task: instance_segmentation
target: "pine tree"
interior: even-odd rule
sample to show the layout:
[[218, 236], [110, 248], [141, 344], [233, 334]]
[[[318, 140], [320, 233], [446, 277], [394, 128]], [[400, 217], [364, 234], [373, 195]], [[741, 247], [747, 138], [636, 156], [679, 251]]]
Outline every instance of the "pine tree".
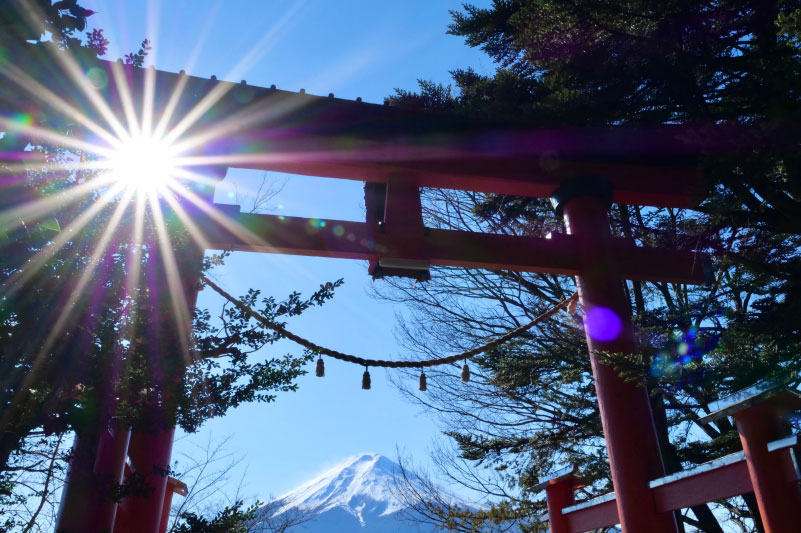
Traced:
[[[281, 338], [233, 307], [213, 315], [205, 309], [189, 310], [188, 323], [182, 323], [174, 311], [181, 306], [171, 291], [168, 270], [174, 267], [187, 290], [197, 289], [189, 280], [222, 264], [225, 255], [204, 257], [175, 212], [164, 202], [159, 215], [151, 205], [137, 215], [136, 205], [99, 179], [97, 168], [78, 164], [91, 161], [90, 155], [52, 138], [70, 139], [78, 129], [70, 117], [44, 110], [33, 93], [25, 93], [6, 81], [14, 69], [48, 69], [54, 65], [25, 63], [33, 48], [52, 60], [102, 55], [108, 43], [99, 29], [86, 32], [86, 18], [93, 13], [73, 1], [14, 0], [0, 5], [0, 112], [7, 130], [0, 126], [0, 529], [26, 526], [28, 515], [14, 515], [15, 508], [25, 510], [27, 498], [48, 498], [54, 489], [53, 476], [63, 469], [68, 449], [57, 449], [63, 435], [76, 432], [89, 437], [114, 423], [149, 432], [176, 425], [191, 433], [206, 421], [244, 402], [272, 402], [278, 392], [293, 390], [311, 355], [273, 355], [258, 363], [249, 355]], [[329, 299], [340, 282], [326, 284], [308, 298], [292, 292], [282, 301], [250, 290], [242, 299], [272, 320], [283, 321]], [[129, 55], [130, 69], [143, 61], [149, 47], [146, 40], [141, 51]], [[119, 499], [136, 486], [109, 487], [107, 496]], [[54, 458], [46, 469], [41, 461], [30, 466], [30, 453]], [[52, 137], [39, 136], [29, 125], [51, 131]], [[134, 240], [132, 228], [141, 222], [141, 236]]]
[[[455, 89], [423, 83], [419, 92], [399, 91], [387, 99], [390, 104], [444, 109], [463, 114], [520, 121], [532, 127], [687, 125], [712, 133], [747, 125], [758, 139], [739, 155], [704, 158], [703, 200], [695, 211], [617, 205], [611, 210], [613, 232], [645, 246], [690, 248], [710, 253], [715, 258], [716, 280], [706, 288], [660, 283], [627, 282], [627, 288], [642, 350], [635, 358], [609, 354], [608, 362], [633, 378], [647, 378], [668, 469], [672, 472], [740, 449], [736, 433], [726, 421], [701, 425], [698, 420], [713, 400], [767, 377], [778, 376], [798, 384], [801, 253], [801, 175], [798, 120], [801, 65], [798, 2], [742, 2], [497, 0], [486, 10], [468, 5], [454, 14], [449, 32], [486, 51], [499, 67], [492, 77], [461, 69], [453, 73]], [[590, 494], [611, 490], [584, 339], [576, 317], [561, 316], [542, 328], [477, 360], [478, 381], [467, 386], [448, 376], [429, 373], [429, 393], [415, 398], [442, 413], [459, 456], [473, 466], [461, 479], [468, 482], [476, 473], [491, 472], [496, 484], [478, 488], [504, 497], [508, 516], [534, 530], [545, 505], [540, 496], [526, 492], [536, 479], [561, 464], [576, 461], [582, 474], [594, 482]], [[573, 292], [572, 281], [545, 275], [439, 269], [423, 291], [398, 284], [386, 296], [410, 303], [415, 312], [406, 326], [408, 346], [422, 353], [474, 345], [520, 323]], [[540, 236], [563, 229], [543, 199], [428, 191], [428, 225]], [[721, 531], [708, 505], [683, 513], [683, 523], [704, 531]], [[756, 512], [752, 499], [723, 502], [732, 519], [747, 524]]]

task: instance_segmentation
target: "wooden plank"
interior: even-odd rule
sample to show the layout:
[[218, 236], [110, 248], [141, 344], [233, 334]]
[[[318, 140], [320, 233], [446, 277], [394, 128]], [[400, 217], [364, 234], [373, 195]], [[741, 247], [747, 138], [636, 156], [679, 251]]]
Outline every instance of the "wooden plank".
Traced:
[[[753, 492], [752, 484], [743, 451], [712, 461], [693, 469], [662, 478], [651, 483], [657, 510], [665, 512], [689, 507]], [[792, 452], [785, 448], [772, 453], [780, 453], [782, 465], [782, 471], [786, 473], [788, 482], [796, 483], [800, 480]]]
[[[212, 212], [198, 210], [191, 213], [190, 217], [206, 240], [206, 248], [367, 260], [375, 260], [380, 257], [429, 260], [432, 265], [573, 275], [578, 275], [580, 266], [579, 253], [580, 243], [575, 236], [561, 234], [543, 238], [436, 229], [426, 229], [419, 234], [404, 233], [387, 237], [376, 228], [366, 223], [273, 215], [239, 213], [236, 206], [215, 205]], [[613, 244], [624, 278], [697, 284], [705, 281], [701, 257], [691, 252], [637, 248], [628, 240], [618, 239]]]
[[[657, 512], [667, 512], [725, 499], [753, 492], [744, 452], [737, 453], [714, 460], [689, 470], [683, 471], [652, 481], [650, 484]], [[603, 496], [564, 508], [563, 513], [569, 517], [572, 531], [578, 533], [603, 527], [608, 527], [619, 522], [615, 505], [614, 492]], [[791, 449], [786, 446], [794, 444], [789, 438], [771, 443], [775, 453], [780, 454], [782, 465], [788, 483], [798, 483], [801, 478]]]
[[594, 499], [579, 503], [563, 509], [563, 513], [568, 519], [570, 530], [575, 533], [580, 533], [594, 529], [605, 527], [610, 527], [619, 523], [618, 512], [614, 493], [610, 493]]
[[734, 454], [712, 461], [693, 469], [662, 478], [651, 483], [656, 507], [659, 511], [666, 512], [749, 493], [753, 491], [745, 458], [742, 451]]
[[[168, 130], [179, 128], [179, 143], [185, 142], [197, 165], [215, 164], [357, 180], [383, 181], [395, 173], [422, 186], [541, 197], [548, 197], [563, 179], [580, 175], [604, 176], [614, 183], [614, 201], [642, 205], [690, 207], [698, 200], [695, 187], [699, 180], [696, 159], [702, 154], [732, 150], [724, 135], [704, 135], [686, 126], [662, 126], [650, 128], [611, 127], [582, 129], [553, 127], [535, 128], [520, 122], [478, 119], [330, 98], [202, 78], [78, 57], [74, 70], [65, 66], [70, 61], [55, 62], [39, 47], [26, 48], [29, 59], [20, 62], [41, 67], [22, 70], [6, 63], [0, 70], [0, 109], [45, 109], [62, 114], [68, 104], [110, 132], [113, 119], [101, 109], [105, 106], [125, 125], [124, 103], [137, 118], [145, 108], [146, 80], [152, 81], [155, 116], [173, 108]], [[91, 70], [102, 83], [93, 88], [84, 75]], [[74, 134], [92, 136], [91, 132], [77, 125]]]

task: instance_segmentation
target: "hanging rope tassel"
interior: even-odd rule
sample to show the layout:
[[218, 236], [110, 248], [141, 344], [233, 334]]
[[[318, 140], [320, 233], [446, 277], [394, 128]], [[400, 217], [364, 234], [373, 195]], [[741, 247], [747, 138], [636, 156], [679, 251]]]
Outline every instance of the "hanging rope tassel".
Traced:
[[578, 299], [578, 293], [574, 293], [569, 299], [569, 303], [566, 309], [567, 313], [572, 316], [577, 313], [577, 307], [579, 302]]
[[362, 379], [362, 389], [365, 390], [370, 390], [371, 388], [371, 378], [369, 372], [369, 371], [366, 366]]
[[421, 369], [421, 372], [419, 380], [419, 390], [422, 391], [426, 391], [427, 389], [427, 377], [425, 373]]
[[319, 357], [316, 363], [316, 376], [319, 377], [324, 377], [325, 375], [325, 369], [324, 360], [320, 357]]
[[469, 367], [468, 367], [467, 363], [465, 363], [462, 368], [461, 373], [461, 381], [464, 382], [469, 382], [471, 378], [470, 371]]

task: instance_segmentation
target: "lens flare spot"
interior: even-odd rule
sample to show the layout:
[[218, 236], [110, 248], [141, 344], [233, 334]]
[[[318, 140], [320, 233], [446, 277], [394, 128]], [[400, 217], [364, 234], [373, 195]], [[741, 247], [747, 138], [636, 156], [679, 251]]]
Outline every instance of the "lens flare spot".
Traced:
[[687, 354], [689, 350], [689, 346], [687, 342], [682, 342], [677, 345], [677, 353], [679, 356], [683, 356]]
[[341, 224], [337, 224], [333, 229], [333, 234], [337, 237], [341, 237], [344, 235], [345, 231]]
[[249, 86], [239, 88], [241, 89], [234, 91], [234, 98], [240, 103], [244, 104], [248, 103], [253, 100], [254, 96], [254, 89]]
[[594, 340], [603, 342], [615, 340], [620, 334], [622, 330], [622, 320], [611, 310], [604, 307], [594, 307], [587, 312], [584, 321], [587, 334]]
[[650, 371], [651, 375], [656, 378], [665, 378], [673, 376], [677, 372], [676, 366], [667, 353], [661, 351], [654, 359]]
[[31, 114], [27, 113], [17, 113], [13, 114], [11, 118], [13, 123], [21, 127], [30, 127], [33, 123], [33, 118]]
[[95, 88], [99, 89], [103, 89], [107, 86], [108, 82], [108, 78], [106, 72], [102, 69], [98, 67], [92, 67], [87, 71], [86, 76], [89, 81]]

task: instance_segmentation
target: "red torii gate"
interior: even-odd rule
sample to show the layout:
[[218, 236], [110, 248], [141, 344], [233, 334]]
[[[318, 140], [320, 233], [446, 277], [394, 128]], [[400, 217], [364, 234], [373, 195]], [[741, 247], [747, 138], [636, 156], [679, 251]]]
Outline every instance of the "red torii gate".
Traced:
[[[625, 532], [675, 532], [674, 514], [658, 510], [648, 483], [664, 474], [646, 388], [622, 380], [613, 369], [597, 362], [596, 351], [635, 352], [634, 335], [622, 280], [631, 279], [697, 284], [705, 282], [704, 257], [689, 251], [644, 248], [611, 235], [607, 213], [610, 202], [667, 207], [693, 207], [700, 175], [696, 165], [698, 155], [737, 148], [721, 142], [706, 130], [681, 127], [534, 130], [523, 125], [412, 111], [378, 105], [251, 86], [96, 61], [82, 65], [103, 71], [109, 84], [94, 92], [122, 116], [126, 94], [132, 94], [135, 107], [142, 108], [143, 95], [151, 94], [156, 117], [168, 107], [177, 111], [171, 125], [183, 135], [203, 138], [198, 161], [219, 181], [228, 167], [259, 169], [370, 182], [371, 203], [365, 223], [330, 221], [312, 225], [310, 219], [238, 213], [235, 207], [212, 204], [213, 189], [201, 191], [208, 202], [191, 213], [209, 248], [309, 255], [369, 260], [373, 274], [402, 274], [420, 277], [429, 264], [556, 273], [575, 276], [585, 313], [602, 308], [619, 318], [622, 330], [612, 339], [587, 338], [614, 486], [617, 516]], [[546, 239], [431, 229], [423, 227], [419, 193], [420, 186], [550, 198], [566, 221], [567, 233]], [[115, 522], [116, 503], [108, 502], [82, 508], [62, 504], [58, 531], [164, 531], [169, 477], [149, 475], [149, 481], [156, 485], [151, 497], [125, 502], [125, 513]], [[153, 466], [169, 464], [173, 433], [130, 436], [126, 429], [104, 434], [95, 469], [122, 477], [126, 454], [138, 470], [148, 473]], [[27, 72], [19, 84], [43, 82], [50, 91], [84, 110], [95, 106], [65, 71]], [[70, 501], [76, 503], [87, 494], [76, 491]]]

